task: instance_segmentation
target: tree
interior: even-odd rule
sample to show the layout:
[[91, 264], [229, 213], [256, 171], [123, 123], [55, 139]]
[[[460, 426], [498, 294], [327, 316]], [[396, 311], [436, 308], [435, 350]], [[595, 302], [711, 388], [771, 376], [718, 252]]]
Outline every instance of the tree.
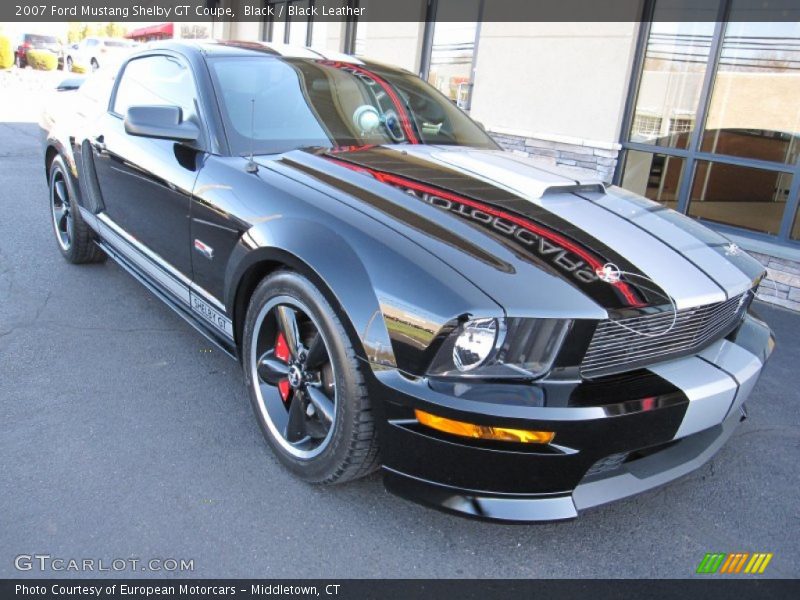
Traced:
[[127, 28], [117, 22], [97, 23], [69, 22], [67, 38], [69, 44], [73, 44], [79, 42], [87, 37], [96, 36], [118, 38], [124, 37], [127, 32]]
[[0, 69], [6, 69], [11, 67], [14, 63], [14, 53], [11, 41], [7, 36], [0, 35]]
[[79, 42], [83, 37], [82, 33], [84, 25], [81, 23], [74, 22], [70, 22], [68, 25], [67, 40], [68, 44], [73, 44]]
[[127, 32], [127, 28], [123, 27], [120, 23], [114, 22], [110, 22], [105, 25], [105, 36], [110, 37], [121, 38], [125, 36]]

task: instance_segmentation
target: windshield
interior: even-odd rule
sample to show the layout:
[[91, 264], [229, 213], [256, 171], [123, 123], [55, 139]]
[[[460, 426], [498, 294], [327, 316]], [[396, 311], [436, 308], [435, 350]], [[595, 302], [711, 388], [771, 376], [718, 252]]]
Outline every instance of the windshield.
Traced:
[[243, 155], [252, 151], [259, 154], [277, 153], [304, 147], [341, 147], [406, 143], [461, 145], [496, 149], [497, 145], [482, 129], [439, 92], [413, 75], [395, 70], [342, 62], [266, 57], [219, 58], [209, 60], [232, 152]]

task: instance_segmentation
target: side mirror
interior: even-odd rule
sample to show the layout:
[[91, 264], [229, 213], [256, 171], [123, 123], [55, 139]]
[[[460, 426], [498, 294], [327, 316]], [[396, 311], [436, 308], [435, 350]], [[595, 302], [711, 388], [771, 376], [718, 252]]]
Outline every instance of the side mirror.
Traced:
[[132, 106], [128, 108], [124, 123], [125, 130], [129, 135], [162, 139], [184, 142], [196, 142], [200, 136], [199, 128], [192, 122], [182, 120], [182, 111], [180, 107], [174, 106], [157, 106]]
[[82, 84], [85, 80], [85, 78], [70, 78], [62, 81], [56, 88], [57, 91], [71, 91], [79, 89]]

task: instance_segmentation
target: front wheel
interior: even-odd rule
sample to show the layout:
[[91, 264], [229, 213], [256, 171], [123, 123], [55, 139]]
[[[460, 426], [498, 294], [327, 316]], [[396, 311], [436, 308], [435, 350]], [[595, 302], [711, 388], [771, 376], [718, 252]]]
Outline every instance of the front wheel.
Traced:
[[90, 64], [92, 72], [94, 72], [98, 70], [99, 69], [99, 65], [96, 59], [94, 58], [91, 59], [91, 64]]
[[73, 71], [73, 60], [71, 57], [67, 57], [66, 62], [66, 69], [69, 73]]
[[378, 467], [378, 444], [372, 412], [360, 363], [340, 320], [324, 296], [308, 279], [294, 272], [281, 271], [263, 280], [252, 296], [245, 320], [243, 346], [245, 377], [254, 411], [268, 442], [282, 463], [300, 478], [313, 483], [330, 483], [348, 481], [368, 474]]
[[15, 55], [15, 66], [18, 68], [24, 68], [24, 64], [22, 59], [20, 55]]

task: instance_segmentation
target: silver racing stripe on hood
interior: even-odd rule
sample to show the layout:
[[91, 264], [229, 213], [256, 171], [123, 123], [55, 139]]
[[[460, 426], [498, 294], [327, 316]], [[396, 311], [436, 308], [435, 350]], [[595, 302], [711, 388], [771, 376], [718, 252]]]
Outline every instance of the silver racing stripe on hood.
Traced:
[[[541, 169], [530, 159], [498, 151], [466, 150], [450, 151], [445, 148], [415, 147], [403, 146], [403, 152], [438, 163], [507, 190], [567, 221], [617, 252], [652, 280], [674, 299], [678, 309], [688, 308], [723, 301], [728, 297], [719, 283], [681, 252], [623, 217], [573, 193], [576, 184], [599, 183], [591, 178], [580, 180]], [[565, 188], [564, 193], [557, 192], [560, 187]]]
[[613, 248], [637, 267], [673, 298], [678, 309], [683, 309], [723, 301], [727, 298], [721, 287], [708, 275], [699, 269], [681, 254], [651, 235], [624, 219], [595, 205], [573, 194], [557, 194], [543, 198], [536, 202], [547, 210], [555, 213]]
[[635, 195], [617, 187], [612, 187], [603, 194], [582, 191], [579, 195], [633, 223], [681, 253], [720, 285], [729, 297], [736, 296], [751, 288], [754, 282], [732, 262], [676, 223], [661, 216], [669, 209], [657, 203]]

